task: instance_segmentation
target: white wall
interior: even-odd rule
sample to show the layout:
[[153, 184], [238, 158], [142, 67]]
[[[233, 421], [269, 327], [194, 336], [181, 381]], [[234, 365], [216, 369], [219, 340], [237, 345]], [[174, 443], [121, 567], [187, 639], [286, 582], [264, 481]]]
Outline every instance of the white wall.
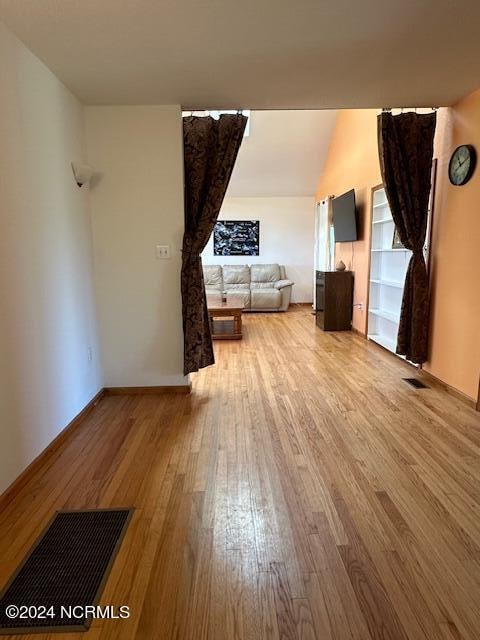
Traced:
[[[89, 162], [100, 175], [91, 188], [91, 199], [95, 254], [95, 275], [102, 353], [106, 386], [137, 386], [186, 384], [183, 374], [183, 339], [180, 286], [181, 248], [184, 225], [183, 196], [183, 145], [180, 106], [86, 107], [86, 125]], [[157, 243], [171, 246], [171, 260], [155, 259], [155, 247]]]
[[87, 191], [80, 190], [74, 182], [70, 162], [84, 160], [83, 117], [81, 106], [48, 69], [0, 24], [0, 358], [0, 494], [89, 401], [102, 386], [98, 349], [92, 278], [92, 247]]
[[219, 220], [260, 220], [260, 256], [234, 256], [230, 257], [213, 255], [213, 233], [202, 255], [203, 264], [236, 264], [277, 263], [285, 265], [287, 277], [295, 282], [292, 292], [292, 302], [312, 302], [314, 223], [314, 197], [230, 197], [226, 196], [219, 216]]
[[304, 197], [314, 194], [325, 162], [336, 120], [336, 111], [328, 110], [313, 110], [257, 111], [251, 110], [249, 120], [249, 136], [245, 137], [240, 148], [226, 196], [237, 197]]

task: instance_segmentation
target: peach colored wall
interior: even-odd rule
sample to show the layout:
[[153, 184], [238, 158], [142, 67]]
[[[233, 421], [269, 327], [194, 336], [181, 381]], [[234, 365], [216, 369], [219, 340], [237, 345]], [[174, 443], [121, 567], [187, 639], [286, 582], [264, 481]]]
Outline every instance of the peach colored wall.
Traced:
[[450, 109], [441, 110], [438, 122], [435, 154], [438, 160], [431, 258], [431, 303], [430, 362], [425, 364], [425, 369], [472, 398], [477, 398], [480, 370], [480, 262], [478, 258], [480, 251], [480, 165], [467, 185], [458, 188], [448, 182], [448, 163], [453, 149], [460, 144], [473, 144], [480, 155], [480, 90], [464, 98]]
[[[480, 369], [480, 263], [477, 258], [480, 248], [480, 166], [467, 186], [459, 187], [450, 186], [447, 173], [451, 152], [458, 144], [467, 143], [474, 144], [480, 155], [480, 90], [463, 99], [451, 108], [439, 110], [435, 146], [435, 156], [438, 160], [430, 266], [432, 279], [431, 296], [430, 359], [424, 368], [440, 379], [472, 398], [477, 399]], [[355, 271], [355, 303], [364, 302], [364, 310], [354, 309], [353, 327], [366, 334], [367, 314], [365, 309], [368, 287], [368, 253], [370, 233], [371, 199], [371, 188], [381, 182], [377, 148], [376, 117], [378, 110], [347, 110], [339, 112], [324, 170], [320, 178], [317, 194], [318, 199], [330, 194], [338, 195], [353, 187], [359, 204], [360, 224], [360, 240], [354, 243], [354, 258], [352, 266], [352, 244], [336, 244], [336, 261], [340, 258]]]
[[352, 188], [355, 190], [359, 215], [359, 240], [354, 243], [336, 243], [335, 260], [342, 259], [347, 267], [355, 272], [354, 303], [363, 303], [363, 309], [354, 306], [353, 319], [353, 327], [362, 333], [366, 333], [367, 312], [366, 308], [368, 285], [369, 246], [370, 242], [371, 188], [381, 182], [380, 168], [378, 159], [376, 125], [376, 110], [343, 110], [338, 112], [336, 125], [332, 137], [327, 158], [317, 191], [317, 198], [321, 199], [328, 195], [339, 195]]

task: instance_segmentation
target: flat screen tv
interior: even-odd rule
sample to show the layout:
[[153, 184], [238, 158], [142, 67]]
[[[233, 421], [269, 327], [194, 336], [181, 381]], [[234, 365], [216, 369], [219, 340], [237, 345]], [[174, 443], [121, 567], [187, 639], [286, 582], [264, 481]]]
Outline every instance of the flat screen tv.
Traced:
[[335, 242], [351, 242], [357, 240], [357, 227], [356, 214], [355, 193], [353, 189], [343, 194], [334, 198], [332, 202], [333, 212], [333, 221]]

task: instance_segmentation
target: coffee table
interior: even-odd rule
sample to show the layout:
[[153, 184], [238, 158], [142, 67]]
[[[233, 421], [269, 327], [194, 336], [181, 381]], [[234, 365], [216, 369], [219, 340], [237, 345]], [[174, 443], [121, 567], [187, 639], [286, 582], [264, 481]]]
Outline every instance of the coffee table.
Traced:
[[240, 301], [224, 301], [219, 297], [211, 296], [207, 298], [207, 305], [211, 331], [212, 338], [215, 340], [238, 340], [242, 339], [242, 313], [244, 306]]

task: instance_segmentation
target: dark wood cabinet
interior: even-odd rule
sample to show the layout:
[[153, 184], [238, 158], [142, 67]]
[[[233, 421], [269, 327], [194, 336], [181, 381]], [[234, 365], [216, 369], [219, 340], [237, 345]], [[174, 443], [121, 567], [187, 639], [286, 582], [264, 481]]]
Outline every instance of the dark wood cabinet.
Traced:
[[351, 329], [353, 306], [353, 282], [354, 284], [353, 272], [349, 271], [331, 271], [327, 272], [323, 271], [316, 271], [316, 323], [318, 327], [325, 331], [342, 331]]

